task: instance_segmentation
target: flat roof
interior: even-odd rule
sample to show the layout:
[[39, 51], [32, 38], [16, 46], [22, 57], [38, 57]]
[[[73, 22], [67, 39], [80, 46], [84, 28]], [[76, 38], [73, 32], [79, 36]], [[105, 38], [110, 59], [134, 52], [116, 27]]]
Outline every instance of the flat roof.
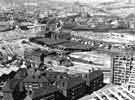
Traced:
[[48, 45], [56, 45], [57, 44], [66, 42], [68, 40], [62, 39], [57, 39], [59, 40], [47, 38], [36, 38], [31, 41], [39, 44]]
[[74, 49], [83, 50], [87, 50], [91, 48], [92, 48], [92, 47], [88, 45], [84, 45], [80, 43], [71, 41], [66, 42], [62, 43], [56, 46], [60, 48], [70, 49]]

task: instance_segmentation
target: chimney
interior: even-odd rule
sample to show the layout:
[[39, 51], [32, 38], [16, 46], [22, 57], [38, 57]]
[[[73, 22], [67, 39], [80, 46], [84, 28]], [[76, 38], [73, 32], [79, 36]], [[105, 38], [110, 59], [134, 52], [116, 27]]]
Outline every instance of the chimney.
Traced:
[[94, 68], [92, 68], [92, 73], [94, 70]]
[[93, 71], [89, 69], [89, 73], [91, 73]]
[[41, 79], [41, 75], [39, 75], [38, 78]]
[[63, 77], [61, 75], [57, 75], [57, 79], [62, 79]]
[[62, 88], [67, 88], [67, 81], [62, 81]]

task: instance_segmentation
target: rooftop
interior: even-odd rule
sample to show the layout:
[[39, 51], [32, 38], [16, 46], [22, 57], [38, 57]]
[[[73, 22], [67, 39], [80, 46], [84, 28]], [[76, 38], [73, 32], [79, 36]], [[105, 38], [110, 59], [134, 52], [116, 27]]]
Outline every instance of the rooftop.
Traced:
[[31, 75], [30, 77], [30, 75], [26, 77], [23, 81], [23, 82], [28, 83], [26, 82], [31, 83], [36, 82], [41, 83], [45, 83], [49, 81], [43, 76], [41, 75], [37, 76], [39, 75]]
[[27, 69], [23, 68], [20, 68], [17, 72], [15, 76], [13, 77], [16, 79], [24, 79], [26, 77], [27, 73]]
[[66, 40], [59, 39], [59, 40], [47, 38], [34, 38], [32, 39], [31, 40], [31, 41], [39, 44], [46, 45], [54, 45], [66, 42]]

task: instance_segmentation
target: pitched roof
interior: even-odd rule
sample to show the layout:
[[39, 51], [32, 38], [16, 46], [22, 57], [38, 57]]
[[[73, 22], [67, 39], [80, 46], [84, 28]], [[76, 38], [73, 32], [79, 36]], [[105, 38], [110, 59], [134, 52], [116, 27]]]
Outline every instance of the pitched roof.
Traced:
[[27, 73], [27, 69], [23, 68], [20, 68], [14, 77], [16, 79], [24, 79], [26, 77]]
[[63, 39], [55, 40], [57, 39], [44, 38], [34, 38], [32, 39], [31, 40], [31, 41], [36, 43], [46, 45], [44, 44], [49, 45], [54, 45], [68, 41]]
[[49, 94], [57, 92], [59, 90], [54, 86], [50, 85], [50, 86], [44, 88], [36, 89], [32, 90], [34, 91], [33, 97], [32, 95], [32, 99], [36, 100], [36, 98], [38, 98], [49, 95]]
[[31, 83], [35, 82], [44, 83], [49, 81], [43, 76], [39, 75], [40, 76], [36, 75], [30, 75], [32, 76], [28, 76], [22, 81], [25, 82], [33, 82]]

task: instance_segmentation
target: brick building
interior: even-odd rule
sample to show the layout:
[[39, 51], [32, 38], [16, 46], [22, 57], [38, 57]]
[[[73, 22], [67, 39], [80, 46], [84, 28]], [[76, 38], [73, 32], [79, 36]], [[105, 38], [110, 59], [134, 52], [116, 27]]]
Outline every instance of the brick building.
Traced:
[[24, 58], [29, 60], [38, 65], [40, 65], [40, 63], [44, 61], [44, 57], [52, 53], [47, 51], [44, 50], [44, 51], [40, 49], [27, 49], [29, 50], [26, 49], [24, 53]]
[[25, 88], [27, 92], [27, 93], [26, 100], [27, 100], [27, 98], [30, 98], [32, 100], [57, 100], [59, 98], [59, 94], [58, 90], [55, 86], [51, 85], [49, 81], [43, 76], [39, 73], [41, 72], [35, 71], [37, 72], [33, 73], [33, 75], [28, 75], [23, 81]]
[[8, 81], [7, 81], [6, 85], [3, 87], [3, 91], [4, 97], [3, 95], [4, 100], [19, 100], [17, 99], [22, 100], [25, 98], [25, 91], [23, 87], [22, 80], [20, 79], [12, 79]]
[[88, 93], [92, 93], [92, 92], [97, 90], [101, 88], [102, 88], [103, 84], [103, 78], [104, 80], [103, 76], [104, 78], [103, 72], [99, 70], [94, 70], [96, 71], [89, 71], [89, 73], [83, 75], [83, 79], [86, 81], [87, 89]]
[[5, 86], [3, 88], [3, 99], [6, 100], [13, 100], [12, 91], [9, 87], [9, 82], [7, 82]]
[[49, 83], [47, 79], [45, 77], [41, 76], [39, 71], [34, 72], [32, 75], [28, 75], [23, 81], [25, 88], [29, 93], [31, 90], [41, 88], [49, 85]]
[[45, 77], [46, 77], [51, 84], [55, 83], [56, 80], [64, 77], [67, 77], [69, 75], [67, 73], [59, 72], [49, 71], [45, 71], [41, 74]]
[[81, 77], [69, 77], [65, 78], [61, 78], [57, 80], [56, 79], [55, 86], [60, 89], [60, 91], [64, 96], [67, 100], [75, 100], [80, 97], [81, 97], [86, 94], [86, 89], [85, 85], [86, 87], [85, 82]]
[[52, 86], [48, 86], [44, 88], [34, 89], [31, 94], [32, 95], [28, 95], [31, 99], [32, 100], [59, 100], [58, 97], [59, 99], [58, 93], [58, 89], [54, 86], [50, 85]]

